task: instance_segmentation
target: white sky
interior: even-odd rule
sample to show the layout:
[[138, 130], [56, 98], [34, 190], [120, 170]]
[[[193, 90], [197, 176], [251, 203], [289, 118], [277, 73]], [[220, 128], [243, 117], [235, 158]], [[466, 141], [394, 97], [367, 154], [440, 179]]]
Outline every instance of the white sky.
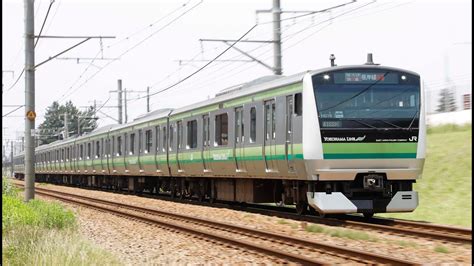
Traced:
[[[117, 89], [117, 79], [123, 79], [123, 87], [132, 90], [146, 90], [146, 86], [152, 86], [151, 93], [160, 90], [187, 76], [206, 62], [195, 62], [180, 67], [177, 60], [212, 58], [228, 47], [222, 43], [199, 43], [199, 38], [215, 38], [236, 39], [256, 23], [255, 10], [271, 9], [272, 0], [250, 0], [230, 1], [204, 0], [198, 6], [199, 0], [154, 1], [112, 0], [55, 0], [42, 35], [91, 35], [116, 36], [116, 39], [103, 40], [104, 57], [115, 58], [150, 35], [152, 36], [114, 62], [95, 60], [92, 66], [89, 61], [53, 60], [36, 69], [36, 127], [42, 122], [46, 107], [56, 100], [72, 100], [76, 106], [90, 105], [94, 99], [99, 106], [109, 98], [108, 106], [117, 105], [117, 95], [107, 91]], [[328, 13], [283, 21], [283, 70], [286, 75], [329, 66], [329, 54], [335, 54], [337, 65], [365, 63], [367, 52], [373, 52], [375, 63], [407, 69], [420, 73], [428, 86], [432, 100], [428, 108], [435, 109], [438, 92], [446, 83], [447, 74], [456, 87], [458, 104], [462, 94], [471, 92], [472, 18], [470, 1], [423, 1], [419, 0], [381, 1], [361, 0]], [[273, 73], [257, 63], [239, 62], [226, 63], [216, 62], [180, 85], [151, 99], [152, 110], [167, 107], [177, 107], [203, 100], [224, 88]], [[2, 71], [14, 70], [14, 80], [9, 72], [3, 72], [3, 104], [24, 104], [24, 76], [12, 90], [7, 91], [21, 72], [24, 62], [24, 6], [21, 0], [3, 0], [2, 5]], [[80, 40], [41, 39], [36, 48], [36, 64], [70, 46]], [[282, 10], [318, 10], [350, 1], [309, 1], [281, 0]], [[3, 138], [14, 138], [22, 134], [24, 127], [22, 109], [3, 119]], [[272, 45], [240, 43], [237, 47], [246, 51], [255, 50], [250, 53], [270, 65], [274, 63]], [[96, 57], [100, 49], [99, 40], [91, 40], [61, 57]], [[50, 1], [36, 0], [35, 5], [35, 33], [38, 34]], [[272, 24], [262, 24], [245, 38], [255, 40], [268, 40], [272, 38]], [[146, 99], [128, 102], [128, 121], [146, 111]], [[249, 59], [234, 50], [230, 50], [219, 59]], [[161, 31], [152, 34], [183, 12], [196, 5], [196, 7]], [[188, 5], [154, 25], [150, 25], [184, 4]], [[115, 122], [99, 113], [101, 126]], [[117, 109], [103, 108], [104, 112], [116, 118]], [[271, 21], [271, 15], [261, 14], [258, 22]], [[14, 109], [10, 107], [2, 107], [3, 115]], [[129, 99], [137, 97], [138, 93], [129, 93]], [[288, 12], [282, 18], [296, 16]]]

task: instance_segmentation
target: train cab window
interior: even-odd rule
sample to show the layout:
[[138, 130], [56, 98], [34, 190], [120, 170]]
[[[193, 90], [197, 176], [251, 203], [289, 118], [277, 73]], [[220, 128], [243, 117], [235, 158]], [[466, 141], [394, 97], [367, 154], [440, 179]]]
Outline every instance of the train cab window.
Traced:
[[147, 130], [145, 133], [145, 154], [151, 152], [152, 148], [152, 130]]
[[119, 136], [117, 138], [117, 156], [122, 156], [122, 138], [123, 137]]
[[92, 147], [91, 143], [88, 143], [87, 146], [87, 159], [90, 159], [92, 154]]
[[130, 134], [130, 140], [129, 151], [129, 155], [133, 155], [135, 150], [135, 133], [131, 133], [133, 134]]
[[250, 141], [251, 143], [255, 143], [256, 139], [256, 116], [256, 109], [255, 107], [251, 107], [250, 112]]
[[197, 120], [192, 120], [194, 121], [188, 121], [187, 124], [187, 149], [193, 149], [197, 147]]
[[100, 156], [100, 142], [98, 141], [96, 141], [96, 147], [95, 154], [95, 158], [99, 158]]
[[217, 115], [215, 118], [215, 146], [223, 146], [228, 144], [228, 116], [226, 112], [225, 114]]
[[302, 93], [299, 93], [295, 94], [295, 108], [294, 112], [297, 116], [301, 116], [302, 114], [303, 109], [302, 108]]

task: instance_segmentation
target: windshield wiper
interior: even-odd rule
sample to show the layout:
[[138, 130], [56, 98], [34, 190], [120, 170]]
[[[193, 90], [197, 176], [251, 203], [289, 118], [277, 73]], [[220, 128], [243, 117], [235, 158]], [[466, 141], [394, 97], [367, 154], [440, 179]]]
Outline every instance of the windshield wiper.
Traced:
[[375, 120], [383, 122], [389, 125], [393, 126], [397, 128], [403, 128], [397, 125], [381, 119], [373, 119]]
[[345, 119], [345, 120], [357, 122], [368, 127], [373, 128], [378, 128], [376, 127], [371, 125], [360, 121], [355, 119]]
[[415, 119], [417, 116], [419, 112], [419, 108], [415, 113], [411, 121], [407, 130], [410, 130], [415, 120]]

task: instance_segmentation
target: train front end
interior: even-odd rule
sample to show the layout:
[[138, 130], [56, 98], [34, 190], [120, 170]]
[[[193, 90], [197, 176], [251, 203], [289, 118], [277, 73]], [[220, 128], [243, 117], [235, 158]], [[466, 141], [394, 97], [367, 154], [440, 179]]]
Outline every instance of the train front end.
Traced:
[[374, 65], [332, 67], [306, 75], [303, 82], [303, 150], [307, 175], [309, 182], [307, 196], [308, 204], [321, 214], [330, 213], [364, 213], [367, 217], [376, 213], [413, 211], [418, 206], [418, 193], [413, 190], [413, 184], [421, 177], [425, 155], [425, 140], [426, 133], [423, 92], [419, 75], [411, 71]]

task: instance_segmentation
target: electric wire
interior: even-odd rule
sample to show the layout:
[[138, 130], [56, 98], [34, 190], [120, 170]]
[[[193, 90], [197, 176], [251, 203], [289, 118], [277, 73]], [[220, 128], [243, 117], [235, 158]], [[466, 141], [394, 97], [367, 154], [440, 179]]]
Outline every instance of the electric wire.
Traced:
[[[172, 20], [139, 42], [119, 55], [118, 58], [120, 58], [129, 52], [136, 48], [150, 38], [156, 34], [160, 32], [169, 26], [189, 12], [196, 8], [198, 6], [204, 1], [202, 0], [196, 4], [189, 9], [185, 11], [177, 17]], [[119, 59], [113, 59], [106, 64], [93, 74], [86, 80], [68, 94], [64, 94], [61, 98], [61, 101], [64, 97], [68, 97], [75, 93], [78, 89], [82, 87], [104, 69], [114, 62], [118, 60]], [[99, 53], [95, 56], [97, 57], [100, 52], [99, 50]], [[69, 88], [71, 89], [74, 85]], [[91, 63], [94, 61], [92, 59]]]

